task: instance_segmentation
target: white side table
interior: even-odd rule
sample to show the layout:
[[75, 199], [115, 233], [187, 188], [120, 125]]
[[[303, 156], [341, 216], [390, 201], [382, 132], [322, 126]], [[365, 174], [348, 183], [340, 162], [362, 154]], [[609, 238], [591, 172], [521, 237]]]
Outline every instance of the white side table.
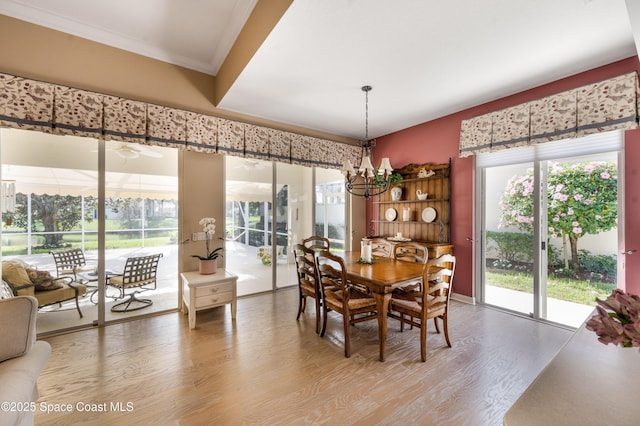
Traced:
[[196, 312], [205, 309], [231, 304], [231, 311], [232, 319], [235, 320], [236, 316], [237, 294], [236, 290], [237, 282], [237, 276], [221, 268], [214, 274], [206, 275], [202, 275], [197, 272], [185, 272], [181, 273], [183, 295], [182, 300], [182, 311], [184, 315], [188, 312], [189, 325], [190, 329], [195, 328], [196, 322]]

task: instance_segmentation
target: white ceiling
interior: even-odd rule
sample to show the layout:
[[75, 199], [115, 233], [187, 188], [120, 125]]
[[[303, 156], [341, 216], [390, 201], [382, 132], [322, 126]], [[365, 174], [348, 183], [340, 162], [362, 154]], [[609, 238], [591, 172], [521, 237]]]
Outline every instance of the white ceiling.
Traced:
[[[365, 97], [360, 87], [366, 84], [374, 86], [369, 95], [369, 137], [377, 137], [637, 54], [632, 25], [640, 41], [640, 8], [631, 0], [411, 0], [295, 0], [219, 104], [219, 108], [348, 137], [363, 138], [365, 130]], [[111, 0], [105, 1], [67, 0], [0, 0], [0, 13], [182, 66], [215, 75], [257, 0]]]

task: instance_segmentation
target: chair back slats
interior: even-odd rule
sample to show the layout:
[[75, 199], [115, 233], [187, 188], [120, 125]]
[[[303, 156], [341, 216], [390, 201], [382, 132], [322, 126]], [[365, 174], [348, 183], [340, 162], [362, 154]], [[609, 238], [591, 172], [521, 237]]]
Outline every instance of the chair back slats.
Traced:
[[79, 248], [75, 248], [73, 249], [50, 252], [54, 259], [58, 276], [74, 274], [79, 267], [86, 266], [86, 260], [83, 251]]
[[423, 273], [423, 280], [429, 284], [423, 294], [423, 304], [426, 308], [427, 312], [427, 317], [434, 315], [437, 311], [446, 309], [449, 303], [456, 261], [453, 255], [446, 254], [434, 259], [430, 259], [425, 266]]
[[392, 257], [393, 252], [392, 248], [392, 244], [384, 238], [372, 238], [372, 255], [382, 257], [388, 257], [388, 258]]
[[302, 245], [314, 251], [325, 250], [330, 250], [330, 241], [326, 238], [319, 236], [314, 235], [307, 238], [302, 241]]
[[428, 259], [428, 248], [421, 244], [414, 242], [406, 242], [404, 243], [400, 243], [394, 246], [393, 253], [393, 257], [398, 260], [410, 262], [422, 263], [426, 263]]
[[310, 297], [314, 299], [316, 320], [316, 333], [320, 333], [320, 300], [322, 296], [315, 261], [315, 252], [301, 244], [295, 244], [292, 251], [295, 259], [299, 290], [299, 305], [296, 319], [299, 319], [301, 315], [306, 309], [306, 297]]
[[298, 279], [301, 286], [305, 285], [316, 289], [317, 278], [317, 274], [314, 256], [314, 252], [311, 250], [300, 244], [294, 244], [293, 250], [297, 267]]
[[157, 268], [160, 259], [163, 255], [160, 252], [159, 254], [137, 257], [131, 257], [127, 259], [122, 277], [122, 281], [125, 286], [134, 284], [137, 285], [143, 285], [156, 282]]
[[320, 278], [320, 283], [322, 287], [323, 295], [329, 289], [335, 292], [335, 291], [339, 290], [343, 291], [346, 297], [348, 293], [347, 279], [343, 259], [338, 256], [334, 255], [327, 250], [322, 250], [317, 254], [316, 259], [317, 267]]

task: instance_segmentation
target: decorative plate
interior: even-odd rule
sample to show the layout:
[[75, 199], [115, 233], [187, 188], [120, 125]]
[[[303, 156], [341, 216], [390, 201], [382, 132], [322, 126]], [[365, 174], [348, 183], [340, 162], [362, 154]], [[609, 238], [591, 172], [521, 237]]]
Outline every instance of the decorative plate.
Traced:
[[422, 212], [422, 217], [423, 221], [428, 223], [433, 222], [436, 217], [436, 211], [434, 208], [428, 207], [429, 208], [425, 208]]
[[393, 208], [388, 208], [385, 213], [385, 217], [387, 221], [393, 221], [396, 219], [397, 215], [397, 211]]

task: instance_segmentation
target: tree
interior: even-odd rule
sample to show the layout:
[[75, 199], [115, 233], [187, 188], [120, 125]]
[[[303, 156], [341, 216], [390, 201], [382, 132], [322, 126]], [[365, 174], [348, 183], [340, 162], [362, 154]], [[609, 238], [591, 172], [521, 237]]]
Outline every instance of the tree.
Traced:
[[140, 221], [141, 213], [141, 209], [140, 198], [120, 198], [112, 197], [106, 199], [105, 204], [112, 212], [119, 215], [122, 221], [119, 225], [123, 228], [139, 228], [141, 225]]
[[[58, 233], [73, 230], [82, 219], [82, 197], [66, 195], [41, 195], [31, 194], [30, 198], [31, 212], [31, 231], [36, 232], [40, 230], [45, 232], [44, 237], [45, 241], [44, 248], [62, 247], [63, 235]], [[29, 223], [27, 198], [25, 194], [19, 193], [16, 197], [16, 210], [12, 217], [16, 226], [27, 230]], [[93, 219], [92, 213], [97, 204], [96, 199], [92, 197], [84, 197], [85, 207], [85, 220], [90, 223]]]
[[[617, 225], [617, 165], [612, 162], [584, 162], [566, 164], [550, 163], [547, 181], [548, 203], [548, 230], [550, 238], [562, 238], [564, 250], [565, 265], [568, 265], [567, 244], [568, 239], [571, 249], [571, 267], [575, 273], [580, 272], [578, 257], [578, 239], [587, 234], [593, 235], [610, 230]], [[526, 175], [512, 177], [508, 182], [500, 201], [501, 215], [500, 227], [512, 226], [524, 232], [533, 233], [533, 170], [528, 170]]]

